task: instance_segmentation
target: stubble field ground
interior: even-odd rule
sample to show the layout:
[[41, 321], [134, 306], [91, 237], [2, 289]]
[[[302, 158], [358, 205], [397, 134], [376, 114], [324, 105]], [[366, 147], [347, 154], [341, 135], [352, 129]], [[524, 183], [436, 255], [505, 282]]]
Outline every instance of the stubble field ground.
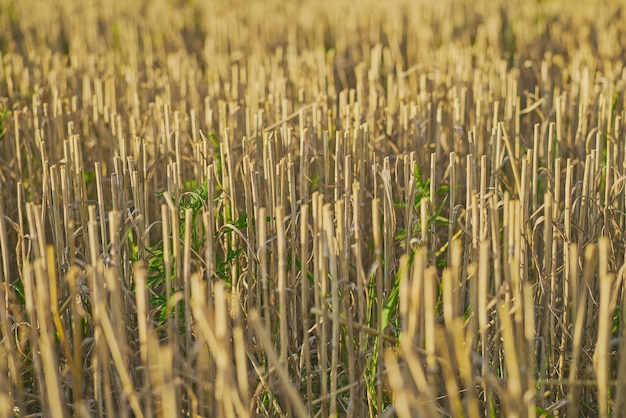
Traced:
[[625, 95], [626, 5], [619, 1], [346, 1], [195, 1], [0, 0], [0, 417], [347, 416], [353, 417], [626, 416], [625, 297], [626, 162]]

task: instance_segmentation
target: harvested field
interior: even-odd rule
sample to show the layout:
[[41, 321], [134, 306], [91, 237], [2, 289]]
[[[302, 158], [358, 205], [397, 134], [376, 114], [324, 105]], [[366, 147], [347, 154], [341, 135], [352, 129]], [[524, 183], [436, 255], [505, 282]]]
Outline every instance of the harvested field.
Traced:
[[0, 417], [232, 417], [236, 416], [523, 417], [626, 417], [626, 303], [624, 280], [626, 272], [626, 17], [624, 1], [362, 0], [173, 1], [0, 0]]

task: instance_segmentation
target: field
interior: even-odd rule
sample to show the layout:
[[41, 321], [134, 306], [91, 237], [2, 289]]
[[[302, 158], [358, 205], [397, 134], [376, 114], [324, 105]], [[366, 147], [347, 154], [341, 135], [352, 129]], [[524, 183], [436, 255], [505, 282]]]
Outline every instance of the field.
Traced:
[[0, 0], [0, 417], [233, 417], [237, 416], [356, 417], [591, 417], [626, 416], [626, 239], [626, 4], [620, 1], [506, 0], [361, 0], [210, 0], [99, 1], [93, 0]]

